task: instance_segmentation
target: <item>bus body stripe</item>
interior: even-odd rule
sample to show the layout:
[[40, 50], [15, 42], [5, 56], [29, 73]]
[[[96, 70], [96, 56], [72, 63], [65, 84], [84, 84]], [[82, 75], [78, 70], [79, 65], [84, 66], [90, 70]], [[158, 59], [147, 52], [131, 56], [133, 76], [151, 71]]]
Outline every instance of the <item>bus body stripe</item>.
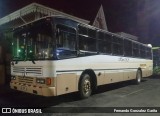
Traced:
[[[139, 69], [137, 68], [119, 68], [117, 69], [92, 69], [95, 71], [110, 70], [122, 70], [135, 69]], [[58, 71], [55, 72], [76, 72], [85, 71], [83, 70], [60, 70]]]

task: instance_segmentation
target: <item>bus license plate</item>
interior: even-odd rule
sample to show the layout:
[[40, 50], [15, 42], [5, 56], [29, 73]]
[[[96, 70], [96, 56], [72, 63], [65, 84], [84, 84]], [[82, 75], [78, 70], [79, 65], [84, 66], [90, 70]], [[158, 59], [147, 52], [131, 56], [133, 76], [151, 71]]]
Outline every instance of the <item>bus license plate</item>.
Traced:
[[23, 91], [27, 91], [27, 87], [25, 86], [21, 86], [20, 90], [21, 89]]

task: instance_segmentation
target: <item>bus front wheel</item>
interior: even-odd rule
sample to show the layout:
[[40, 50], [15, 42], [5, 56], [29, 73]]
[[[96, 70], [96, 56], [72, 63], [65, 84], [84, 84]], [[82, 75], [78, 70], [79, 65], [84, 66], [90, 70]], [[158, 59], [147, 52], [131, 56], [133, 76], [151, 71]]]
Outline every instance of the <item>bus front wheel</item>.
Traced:
[[79, 88], [80, 96], [82, 99], [88, 98], [91, 94], [92, 92], [91, 82], [91, 78], [90, 75], [86, 74], [83, 74], [82, 77], [82, 79], [81, 79]]

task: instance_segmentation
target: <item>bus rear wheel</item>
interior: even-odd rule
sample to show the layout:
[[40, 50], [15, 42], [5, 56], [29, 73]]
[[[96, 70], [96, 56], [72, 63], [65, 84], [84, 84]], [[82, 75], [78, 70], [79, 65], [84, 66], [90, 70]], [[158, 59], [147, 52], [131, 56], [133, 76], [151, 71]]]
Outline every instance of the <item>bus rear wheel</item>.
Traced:
[[136, 79], [135, 80], [135, 84], [140, 84], [142, 77], [142, 75], [141, 70], [137, 70]]
[[91, 83], [91, 79], [90, 75], [86, 74], [83, 74], [82, 76], [82, 80], [81, 78], [79, 89], [80, 97], [83, 99], [87, 98], [91, 95], [92, 91]]

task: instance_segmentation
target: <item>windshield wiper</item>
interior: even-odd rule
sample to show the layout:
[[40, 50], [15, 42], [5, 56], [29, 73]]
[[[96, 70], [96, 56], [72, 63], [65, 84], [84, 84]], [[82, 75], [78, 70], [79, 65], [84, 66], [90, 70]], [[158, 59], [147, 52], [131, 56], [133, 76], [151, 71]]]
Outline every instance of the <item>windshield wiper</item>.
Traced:
[[15, 64], [18, 64], [18, 60], [21, 58], [17, 56], [12, 59], [15, 60]]
[[33, 64], [36, 64], [33, 57], [31, 56], [30, 58], [29, 55], [27, 59], [26, 57], [27, 60], [32, 61]]
[[35, 59], [32, 59], [32, 63], [35, 64], [36, 64], [34, 60]]

